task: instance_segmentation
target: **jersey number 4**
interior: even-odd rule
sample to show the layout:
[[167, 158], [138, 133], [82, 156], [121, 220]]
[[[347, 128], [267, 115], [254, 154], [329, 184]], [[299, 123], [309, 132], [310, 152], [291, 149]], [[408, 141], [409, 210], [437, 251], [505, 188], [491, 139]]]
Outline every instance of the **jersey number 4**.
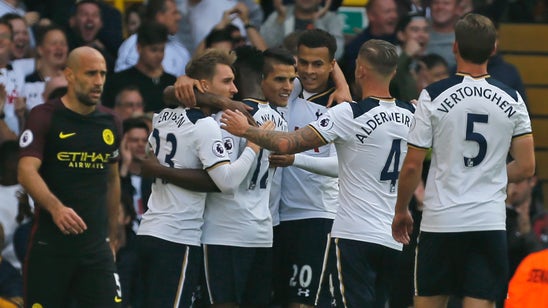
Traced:
[[[394, 193], [396, 190], [396, 183], [399, 176], [399, 172], [401, 149], [401, 139], [394, 139], [392, 142], [392, 146], [387, 158], [386, 162], [381, 172], [380, 179], [382, 181], [390, 181], [390, 193]], [[392, 165], [392, 171], [389, 170]]]
[[465, 140], [475, 142], [478, 144], [479, 148], [478, 154], [474, 157], [464, 157], [464, 163], [465, 167], [474, 167], [478, 165], [482, 162], [485, 157], [487, 149], [487, 142], [485, 137], [481, 134], [474, 131], [474, 123], [488, 123], [488, 115], [484, 114], [475, 114], [471, 113], [467, 115], [466, 137]]

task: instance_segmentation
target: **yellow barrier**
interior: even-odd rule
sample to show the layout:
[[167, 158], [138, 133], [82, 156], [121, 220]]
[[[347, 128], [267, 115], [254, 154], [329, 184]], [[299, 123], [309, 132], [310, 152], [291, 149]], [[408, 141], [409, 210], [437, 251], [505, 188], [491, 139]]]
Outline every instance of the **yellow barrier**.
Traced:
[[365, 6], [366, 2], [367, 4], [369, 0], [344, 0], [342, 4], [342, 6], [361, 6], [361, 7]]

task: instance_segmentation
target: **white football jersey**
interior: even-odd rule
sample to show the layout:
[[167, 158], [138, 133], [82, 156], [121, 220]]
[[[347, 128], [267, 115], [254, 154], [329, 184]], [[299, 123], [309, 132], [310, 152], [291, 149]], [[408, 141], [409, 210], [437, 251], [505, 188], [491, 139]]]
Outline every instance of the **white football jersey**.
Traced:
[[407, 137], [413, 118], [414, 107], [409, 103], [394, 100], [370, 97], [357, 103], [344, 103], [332, 108], [311, 125], [326, 142], [333, 142], [337, 149], [339, 164], [339, 207], [333, 225], [331, 237], [342, 238], [379, 244], [400, 251], [403, 246], [392, 238], [391, 225], [393, 219], [397, 194], [397, 182], [400, 170], [407, 151]]
[[44, 103], [43, 92], [44, 94], [45, 86], [46, 82], [42, 81], [36, 81], [32, 82], [25, 82], [23, 93], [26, 99], [26, 104], [27, 110], [30, 110], [36, 106]]
[[[198, 109], [184, 109], [179, 107], [174, 109], [168, 108], [153, 116], [153, 131], [149, 138], [149, 142], [159, 160], [163, 165], [175, 168], [205, 169], [209, 170], [230, 161], [222, 142], [221, 131], [218, 124], [212, 117], [206, 116]], [[173, 242], [190, 245], [200, 245], [201, 229], [203, 222], [203, 214], [205, 205], [206, 193], [187, 190], [161, 180], [157, 178], [152, 187], [152, 191], [148, 203], [148, 209], [143, 216], [138, 231], [138, 235], [149, 235]]]
[[[273, 168], [269, 168], [269, 151], [263, 148], [257, 155], [257, 159], [248, 172], [246, 177], [233, 193], [208, 193], [207, 196], [202, 238], [202, 243], [213, 245], [224, 245], [242, 247], [272, 247], [272, 222], [269, 207], [269, 198], [271, 181], [273, 174]], [[243, 102], [255, 108], [251, 113], [256, 121], [260, 125], [267, 121], [273, 121], [276, 126], [275, 130], [287, 131], [287, 124], [278, 112], [271, 108], [267, 102], [256, 100], [248, 99]], [[237, 137], [223, 130], [223, 142], [231, 161], [236, 160], [241, 154], [247, 142], [244, 138]], [[222, 113], [217, 113], [216, 118], [220, 120]]]
[[[166, 44], [165, 43], [164, 56], [162, 62], [162, 66], [165, 72], [175, 76], [180, 76], [185, 74], [185, 67], [191, 58], [189, 51], [182, 45], [174, 35], [169, 35]], [[118, 54], [114, 70], [115, 72], [119, 72], [131, 68], [138, 62], [139, 56], [137, 48], [137, 34], [131, 34], [121, 45], [118, 50]]]
[[458, 74], [449, 78], [430, 85], [420, 95], [414, 124], [410, 132], [409, 145], [421, 148], [432, 148], [432, 159], [425, 190], [424, 206], [421, 230], [432, 232], [455, 232], [493, 230], [505, 230], [505, 205], [507, 178], [506, 161], [512, 138], [532, 133], [529, 117], [526, 106], [517, 91], [488, 76], [474, 78], [468, 75]]
[[45, 102], [43, 97], [43, 93], [45, 89], [46, 83], [51, 79], [48, 77], [42, 78], [37, 71], [25, 77], [25, 81], [23, 89], [23, 94], [26, 99], [26, 104], [27, 110], [30, 110], [36, 106], [41, 104]]
[[[338, 179], [331, 177], [315, 174], [293, 166], [283, 168], [280, 207], [280, 220], [285, 221], [315, 218], [321, 218], [334, 219], [338, 205]], [[326, 107], [329, 96], [335, 89], [331, 88], [323, 92], [304, 98], [302, 88], [298, 79], [296, 79], [294, 91], [301, 94], [296, 97], [293, 92], [286, 111], [282, 111], [288, 123], [289, 131], [294, 131], [306, 126], [310, 123], [315, 121], [329, 109]], [[301, 153], [315, 157], [321, 157], [336, 156], [336, 151], [332, 144], [321, 146]]]
[[[269, 206], [271, 214], [272, 220], [272, 225], [276, 226], [280, 224], [279, 206], [281, 198], [282, 175], [285, 168], [275, 168], [271, 183], [269, 202]], [[275, 107], [276, 111], [280, 114], [285, 121], [288, 110], [288, 107]], [[285, 127], [287, 128], [287, 121]]]
[[25, 77], [22, 73], [9, 64], [5, 67], [0, 69], [0, 84], [3, 84], [5, 89], [6, 95], [5, 103], [3, 109], [5, 116], [4, 120], [9, 129], [17, 135], [19, 135], [20, 131], [19, 126], [19, 121], [15, 113], [15, 106], [17, 99], [24, 97], [23, 93], [23, 89]]

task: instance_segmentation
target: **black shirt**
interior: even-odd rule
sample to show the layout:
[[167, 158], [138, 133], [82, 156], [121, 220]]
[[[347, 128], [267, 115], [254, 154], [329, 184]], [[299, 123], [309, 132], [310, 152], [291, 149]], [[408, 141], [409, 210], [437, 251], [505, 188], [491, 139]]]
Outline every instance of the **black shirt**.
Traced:
[[107, 187], [110, 164], [118, 160], [118, 148], [121, 138], [121, 122], [110, 110], [100, 106], [89, 115], [82, 115], [74, 112], [64, 106], [59, 98], [33, 108], [27, 121], [27, 126], [21, 136], [20, 143], [21, 148], [20, 157], [32, 156], [41, 160], [40, 174], [50, 190], [64, 205], [73, 209], [85, 222], [89, 229], [78, 235], [63, 235], [52, 219], [51, 213], [36, 205], [32, 240], [58, 246], [62, 249], [94, 249], [104, 244], [108, 234]]

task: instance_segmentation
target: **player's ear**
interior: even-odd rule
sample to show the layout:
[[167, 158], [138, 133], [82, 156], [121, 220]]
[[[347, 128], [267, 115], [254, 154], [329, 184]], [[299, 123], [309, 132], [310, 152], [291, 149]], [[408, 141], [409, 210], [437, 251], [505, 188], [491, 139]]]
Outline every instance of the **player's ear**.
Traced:
[[63, 72], [66, 80], [68, 81], [66, 82], [72, 82], [73, 80], [73, 70], [71, 68], [67, 67], [66, 67]]
[[495, 42], [492, 53], [491, 52], [491, 56], [493, 56], [497, 53], [498, 45], [498, 38]]
[[199, 80], [199, 81], [201, 85], [204, 90], [204, 91], [208, 91], [209, 85], [210, 84], [206, 81], [208, 80], [203, 79]]

